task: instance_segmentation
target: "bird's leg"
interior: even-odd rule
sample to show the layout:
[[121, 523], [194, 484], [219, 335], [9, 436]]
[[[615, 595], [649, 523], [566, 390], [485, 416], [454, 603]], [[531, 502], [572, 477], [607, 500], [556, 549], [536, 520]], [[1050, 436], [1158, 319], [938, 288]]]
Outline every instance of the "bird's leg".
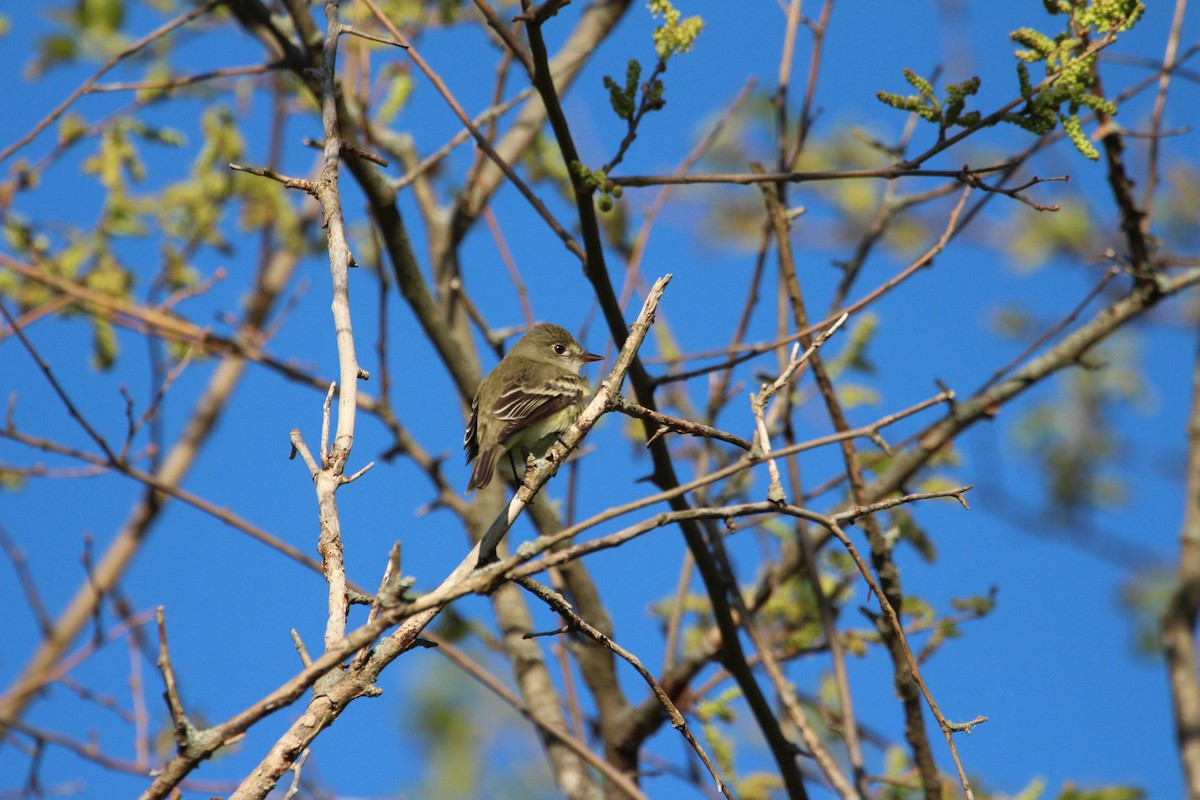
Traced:
[[521, 482], [517, 475], [516, 470], [515, 461], [512, 454], [512, 452], [510, 449], [507, 454], [510, 464], [514, 478], [514, 482]]
[[[529, 471], [529, 459], [532, 455], [531, 451], [524, 447], [521, 448], [523, 461], [525, 464], [525, 476], [527, 476]], [[531, 493], [529, 500], [527, 501], [527, 505], [532, 505], [534, 501]], [[524, 478], [523, 478], [518, 481], [521, 485], [524, 485]], [[512, 459], [512, 452], [510, 449], [509, 453], [510, 463]], [[516, 481], [515, 465], [513, 465], [514, 474], [514, 478]], [[534, 464], [538, 460], [534, 457]]]
[[[553, 457], [549, 451], [543, 456], [537, 456], [534, 452], [523, 447], [522, 451], [526, 461], [526, 469], [525, 478], [521, 481], [527, 488], [531, 488], [525, 480], [528, 476], [530, 470], [536, 468], [540, 465], [545, 464], [550, 464], [553, 468], [552, 474], [556, 474], [561, 463], [557, 459]], [[532, 494], [528, 503], [533, 504]]]

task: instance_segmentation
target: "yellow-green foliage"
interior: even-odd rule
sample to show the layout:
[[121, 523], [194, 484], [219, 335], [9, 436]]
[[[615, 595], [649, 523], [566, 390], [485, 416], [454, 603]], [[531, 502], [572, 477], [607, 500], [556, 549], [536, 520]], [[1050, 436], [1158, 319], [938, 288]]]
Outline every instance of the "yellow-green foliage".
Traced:
[[649, 0], [648, 7], [653, 15], [663, 19], [663, 24], [654, 31], [653, 36], [659, 60], [666, 61], [675, 53], [685, 53], [690, 51], [703, 27], [703, 20], [699, 17], [691, 17], [683, 19], [681, 14], [669, 0]]
[[[970, 127], [1001, 122], [1017, 125], [1037, 135], [1045, 135], [1059, 125], [1078, 151], [1088, 159], [1097, 160], [1100, 155], [1084, 131], [1079, 112], [1082, 107], [1110, 116], [1116, 113], [1116, 105], [1092, 92], [1097, 38], [1111, 36], [1129, 29], [1142, 15], [1145, 6], [1140, 0], [1042, 0], [1048, 13], [1068, 15], [1069, 19], [1062, 32], [1051, 37], [1031, 27], [1022, 27], [1010, 33], [1010, 39], [1022, 47], [1015, 51], [1020, 95], [1025, 102], [1017, 109], [983, 119], [978, 111], [965, 111], [967, 100], [978, 92], [981, 80], [976, 77], [946, 87], [945, 98], [940, 100], [931, 81], [906, 69], [903, 76], [920, 94], [904, 96], [882, 91], [877, 94], [879, 100], [892, 107], [913, 113], [939, 126], [942, 132], [952, 126]], [[1028, 65], [1044, 63], [1045, 78], [1036, 84], [1031, 80]]]

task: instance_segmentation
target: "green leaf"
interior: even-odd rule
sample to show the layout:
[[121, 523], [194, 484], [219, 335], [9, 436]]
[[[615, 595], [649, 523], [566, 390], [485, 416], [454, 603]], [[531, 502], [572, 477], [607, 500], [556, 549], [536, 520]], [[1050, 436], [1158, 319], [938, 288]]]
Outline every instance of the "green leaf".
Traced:
[[125, 3], [121, 0], [83, 0], [77, 5], [79, 23], [82, 29], [93, 36], [101, 37], [110, 36], [120, 30], [125, 17]]
[[697, 717], [704, 721], [719, 720], [726, 722], [735, 722], [737, 715], [731, 704], [741, 697], [741, 690], [736, 687], [729, 687], [717, 695], [704, 700], [697, 704], [695, 711]]
[[1176, 587], [1176, 574], [1163, 566], [1140, 571], [1121, 586], [1120, 599], [1122, 609], [1129, 619], [1132, 627], [1134, 653], [1145, 659], [1156, 660], [1162, 657], [1161, 634], [1161, 620]]
[[784, 789], [784, 784], [778, 774], [767, 772], [755, 772], [749, 774], [737, 781], [735, 795], [742, 800], [770, 800]]
[[58, 141], [60, 145], [67, 145], [77, 140], [83, 136], [87, 128], [86, 120], [80, 115], [74, 112], [63, 115], [58, 124]]
[[74, 61], [78, 55], [78, 46], [75, 38], [64, 34], [51, 34], [40, 38], [38, 47], [39, 52], [29, 69], [29, 77], [37, 78], [52, 67]]
[[1146, 796], [1143, 791], [1134, 787], [1124, 786], [1114, 786], [1088, 790], [1076, 790], [1073, 783], [1067, 782], [1063, 787], [1056, 800], [1141, 800]]
[[26, 478], [17, 471], [2, 467], [0, 467], [0, 490], [15, 492], [20, 490], [26, 482]]
[[1040, 778], [1034, 778], [1026, 787], [1021, 790], [1013, 798], [1013, 800], [1040, 800], [1045, 791], [1046, 785], [1044, 779]]
[[90, 320], [93, 336], [93, 346], [92, 363], [94, 368], [103, 371], [110, 369], [115, 362], [118, 351], [118, 347], [113, 327], [107, 320], [97, 316], [91, 316]]
[[198, 274], [194, 268], [189, 265], [180, 250], [169, 243], [164, 243], [162, 248], [164, 284], [169, 291], [175, 291], [195, 285], [199, 278]]
[[410, 73], [397, 69], [389, 70], [390, 76], [387, 92], [378, 112], [379, 123], [386, 125], [393, 121], [397, 114], [406, 107], [414, 91], [415, 84]]
[[996, 607], [996, 599], [994, 591], [986, 595], [972, 595], [967, 597], [951, 599], [951, 605], [955, 610], [969, 612], [981, 615], [989, 614]]
[[624, 87], [608, 76], [604, 76], [603, 84], [609, 93], [610, 103], [617, 117], [628, 121], [632, 120], [636, 110], [636, 98], [641, 72], [641, 65], [635, 58], [628, 62]]
[[848, 409], [866, 405], [871, 406], [878, 406], [881, 401], [881, 396], [878, 390], [872, 387], [857, 383], [844, 381], [838, 383], [837, 394], [844, 407]]

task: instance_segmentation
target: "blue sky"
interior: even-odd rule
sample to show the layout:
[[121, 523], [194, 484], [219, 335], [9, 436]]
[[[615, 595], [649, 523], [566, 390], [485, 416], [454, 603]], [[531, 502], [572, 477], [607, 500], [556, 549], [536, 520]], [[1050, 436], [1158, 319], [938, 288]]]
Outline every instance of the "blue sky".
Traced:
[[[1010, 440], [1014, 423], [1035, 402], [1054, 399], [1058, 384], [1043, 385], [964, 437], [953, 480], [978, 485], [970, 511], [931, 502], [916, 511], [939, 551], [932, 566], [903, 549], [899, 557], [906, 590], [946, 609], [951, 598], [998, 589], [998, 609], [941, 650], [923, 671], [943, 711], [952, 719], [991, 718], [957, 743], [969, 772], [994, 792], [1015, 793], [1040, 776], [1053, 794], [1068, 779], [1084, 787], [1128, 782], [1159, 798], [1181, 795], [1163, 667], [1135, 653], [1133, 627], [1119, 607], [1120, 591], [1141, 563], [1100, 558], [1079, 545], [1103, 530], [1167, 566], [1173, 562], [1182, 510], [1183, 435], [1195, 338], [1183, 300], [1170, 304], [1128, 340], [1143, 371], [1144, 396], [1113, 414], [1124, 453], [1114, 472], [1127, 486], [1126, 502], [1061, 530], [1045, 524], [1046, 498], [1035, 466]], [[321, 579], [199, 512], [172, 503], [123, 586], [138, 609], [164, 605], [185, 698], [210, 721], [229, 717], [274, 687], [298, 667], [288, 632], [294, 627], [314, 649], [324, 626], [325, 590]], [[852, 423], [864, 423], [935, 394], [938, 379], [965, 395], [1025, 345], [993, 336], [990, 320], [1004, 306], [1016, 305], [1044, 325], [1055, 321], [1093, 286], [1103, 267], [1055, 260], [1033, 271], [1011, 261], [1002, 244], [1006, 224], [1029, 225], [1036, 211], [999, 201], [934, 264], [873, 308], [881, 326], [869, 352], [877, 373], [855, 379], [880, 389], [884, 403], [851, 409]], [[981, 73], [980, 107], [988, 110], [1014, 97], [1016, 84], [1007, 32], [1024, 24], [1053, 30], [1039, 3], [961, 3], [957, 26], [946, 27], [933, 2], [898, 4], [843, 3], [835, 9], [817, 94], [817, 140], [853, 125], [894, 140], [906, 119], [873, 99], [878, 89], [904, 93], [903, 67], [927, 74], [942, 63], [951, 82]], [[319, 435], [321, 396], [254, 369], [184, 485], [315, 555], [316, 509], [306, 472], [288, 456], [287, 430], [300, 426], [311, 445]], [[427, 764], [411, 732], [414, 700], [444, 680], [494, 720], [491, 769], [508, 776], [514, 747], [537, 748], [516, 715], [489, 702], [436, 653], [419, 651], [398, 661], [383, 677], [383, 698], [355, 703], [316, 747], [310, 764], [327, 786], [347, 797], [419, 795]], [[666, 75], [668, 107], [647, 121], [620, 174], [669, 173], [752, 75], [764, 94], [775, 86], [784, 18], [775, 2], [709, 2], [680, 2], [707, 22], [694, 53], [673, 60]], [[52, 612], [63, 607], [82, 579], [79, 555], [85, 535], [101, 550], [120, 527], [141, 490], [124, 479], [105, 477], [76, 481], [31, 480], [18, 492], [0, 493], [0, 524], [21, 544]], [[415, 514], [430, 498], [425, 479], [408, 464], [394, 461], [338, 493], [349, 574], [373, 586], [394, 540], [404, 543], [404, 571], [429, 589], [466, 553], [465, 540], [450, 513]], [[724, 346], [754, 254], [694, 233], [707, 191], [682, 187], [654, 229], [642, 271], [647, 279], [674, 273], [659, 316], [690, 350]], [[670, 594], [684, 547], [676, 530], [664, 529], [590, 562], [623, 644], [655, 669], [662, 644], [648, 605]], [[422, 378], [395, 386], [397, 413], [465, 486], [459, 451], [463, 425], [453, 391], [401, 300], [389, 297], [393, 369]], [[514, 191], [505, 188], [492, 205], [531, 293], [535, 316], [577, 329], [592, 311], [590, 289], [573, 258]], [[123, 359], [111, 374], [91, 371], [87, 330], [74, 321], [45, 321], [29, 333], [74, 398], [85, 398], [91, 422], [117, 440], [124, 429], [122, 383], [139, 399], [147, 397], [144, 345], [122, 333]], [[608, 160], [622, 134], [600, 85], [603, 74], [620, 76], [629, 57], [650, 61], [652, 19], [636, 7], [597, 54], [565, 102], [581, 152], [590, 165]], [[311, 258], [299, 272], [307, 286], [270, 348], [330, 376], [336, 368], [325, 263]], [[633, 460], [619, 420], [609, 419], [589, 437], [579, 516], [642, 494], [645, 463]], [[17, 393], [16, 418], [23, 430], [85, 446], [86, 442], [13, 337], [0, 342], [0, 389]], [[831, 261], [846, 256], [817, 190], [799, 186], [790, 200], [812, 208], [793, 228], [810, 304], [820, 310], [838, 281]], [[77, 178], [86, 147], [64, 160], [13, 207], [28, 218], [94, 222], [101, 199], [94, 184]], [[493, 87], [464, 54], [482, 48], [482, 34], [470, 29], [424, 36], [415, 43], [468, 110], [484, 109]], [[465, 279], [495, 326], [520, 324], [521, 314], [487, 229], [480, 225], [463, 247]], [[85, 739], [93, 731], [106, 748], [130, 758], [131, 727], [56, 688], [26, 719]], [[1037, 175], [1071, 173], [1071, 183], [1038, 186], [1039, 201], [1086, 203], [1116, 230], [1102, 170], [1061, 144], [1036, 164]], [[231, 277], [183, 308], [193, 320], [222, 329], [218, 313], [235, 307], [259, 246], [229, 223], [232, 254], [205, 253], [196, 265], [206, 274], [223, 265]], [[9, 83], [10, 111], [0, 119], [0, 147], [14, 140], [81, 81], [91, 68], [55, 70], [36, 84]], [[882, 658], [875, 654], [849, 667], [862, 722], [898, 739], [901, 720]], [[7, 562], [0, 562], [0, 609], [9, 621], [10, 644], [0, 655], [0, 685], [16, 676], [38, 636]], [[434, 150], [457, 131], [457, 122], [422, 79], [398, 124], [415, 126], [422, 154]], [[139, 780], [105, 775], [63, 751], [50, 752], [43, 773], [57, 781], [85, 780], [84, 797], [126, 797], [143, 786]], [[293, 714], [282, 712], [194, 777], [236, 780], [255, 764]], [[1164, 174], [1195, 152], [1196, 85], [1177, 80], [1164, 127], [1189, 130], [1165, 142]], [[179, 58], [194, 69], [255, 63], [262, 57], [251, 41], [209, 36], [189, 41]], [[81, 682], [103, 687], [128, 707], [129, 651], [117, 642], [72, 673]], [[355, 273], [352, 295], [360, 361], [373, 373], [376, 291], [367, 274]], [[20, 16], [0, 43], [0, 67], [15, 75], [29, 60], [28, 42], [50, 28], [40, 12]], [[999, 128], [928, 166], [951, 169], [1011, 150], [1025, 135]], [[164, 409], [168, 435], [177, 433], [213, 366], [208, 361], [183, 373]], [[1156, 3], [1119, 51], [1159, 59], [1171, 9]], [[266, 159], [266, 96], [254, 93], [241, 106], [250, 164]], [[192, 149], [146, 148], [151, 185], [185, 176]], [[287, 129], [287, 170], [303, 174], [315, 158], [298, 140], [320, 134], [314, 120], [293, 118]], [[193, 149], [201, 104], [187, 101], [151, 110], [149, 119], [184, 130]], [[380, 425], [361, 416], [351, 470], [377, 457], [391, 443]], [[741, 579], [752, 580], [758, 543], [745, 536], [732, 544]], [[149, 240], [128, 244], [129, 258], [147, 278], [157, 267], [155, 245]], [[813, 483], [837, 472], [836, 454], [821, 452], [803, 462]], [[869, 263], [862, 292], [894, 273], [903, 260], [890, 256]], [[0, 440], [4, 464], [61, 463]], [[93, 120], [125, 101], [107, 95], [81, 100], [76, 109]], [[743, 436], [751, 430], [746, 401], [736, 400], [721, 422]], [[645, 786], [652, 797], [690, 796], [673, 778], [652, 777]], [[800, 97], [808, 63], [808, 38], [800, 35], [791, 96]], [[651, 751], [675, 759], [682, 744], [670, 729], [652, 740]], [[794, 664], [792, 677], [807, 691], [827, 663]], [[1121, 112], [1122, 124], [1144, 129], [1149, 96]], [[158, 678], [143, 664], [149, 708], [161, 725]], [[811, 436], [829, 429], [817, 404], [798, 413]], [[553, 49], [579, 11], [574, 6], [546, 29]], [[1141, 68], [1116, 66], [1110, 93], [1145, 75]], [[421, 258], [426, 252], [411, 197], [402, 205]], [[0, 775], [18, 775], [25, 758], [0, 748]], [[741, 740], [749, 766], [767, 764], [754, 733]], [[654, 190], [627, 190], [623, 203], [636, 210], [651, 203]], [[159, 22], [139, 6], [128, 27], [139, 35]], [[772, 337], [770, 310], [758, 315], [751, 340]], [[351, 223], [361, 222], [361, 201], [349, 188], [344, 200]], [[584, 345], [599, 353], [608, 345], [594, 320]], [[631, 698], [646, 695], [632, 669], [620, 671]], [[945, 202], [927, 212], [934, 239], [949, 207]], [[934, 418], [928, 414], [898, 427], [892, 441]], [[26, 150], [35, 159], [53, 144], [52, 132]], [[470, 598], [462, 611], [487, 617], [486, 602]], [[935, 731], [934, 748], [943, 770], [953, 766]], [[460, 148], [450, 170], [460, 175], [471, 154]], [[1194, 16], [1181, 37], [1186, 46], [1200, 35]], [[932, 132], [918, 128], [914, 149], [928, 147]], [[535, 607], [537, 624], [552, 629], [554, 617]], [[1133, 140], [1131, 162], [1142, 164], [1142, 145]], [[870, 604], [864, 589], [846, 611]]]

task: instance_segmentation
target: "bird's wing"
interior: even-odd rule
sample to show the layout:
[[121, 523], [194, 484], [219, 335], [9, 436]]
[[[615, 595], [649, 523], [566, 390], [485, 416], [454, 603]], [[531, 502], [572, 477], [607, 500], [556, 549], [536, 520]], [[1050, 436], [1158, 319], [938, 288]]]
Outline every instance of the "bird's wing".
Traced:
[[470, 419], [464, 435], [463, 447], [466, 452], [466, 462], [469, 463], [476, 457], [479, 451], [478, 426], [478, 395], [472, 401]]
[[582, 395], [582, 380], [575, 375], [563, 374], [543, 383], [533, 384], [525, 380], [517, 380], [504, 389], [493, 406], [493, 413], [496, 419], [505, 422], [499, 438], [502, 443], [520, 431], [577, 403]]

